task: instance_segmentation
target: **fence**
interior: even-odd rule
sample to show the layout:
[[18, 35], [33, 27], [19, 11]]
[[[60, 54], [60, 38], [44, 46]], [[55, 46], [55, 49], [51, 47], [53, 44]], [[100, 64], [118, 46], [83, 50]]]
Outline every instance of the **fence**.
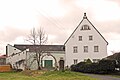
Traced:
[[0, 65], [0, 72], [6, 72], [11, 71], [11, 69], [10, 65]]

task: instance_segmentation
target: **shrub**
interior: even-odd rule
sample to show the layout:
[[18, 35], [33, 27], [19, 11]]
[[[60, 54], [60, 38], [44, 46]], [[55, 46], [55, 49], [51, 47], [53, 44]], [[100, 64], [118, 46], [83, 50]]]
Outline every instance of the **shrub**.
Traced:
[[102, 60], [98, 63], [89, 63], [89, 64], [86, 62], [81, 62], [75, 65], [72, 65], [71, 68], [72, 71], [80, 72], [89, 73], [96, 73], [100, 74], [109, 73], [115, 71], [115, 60]]
[[100, 71], [105, 71], [106, 73], [115, 71], [116, 61], [114, 60], [101, 60], [99, 63]]
[[70, 69], [71, 67], [71, 71], [77, 71], [76, 67], [77, 69], [76, 65], [71, 65]]
[[89, 64], [91, 64], [93, 62], [89, 59], [87, 59], [86, 63]]

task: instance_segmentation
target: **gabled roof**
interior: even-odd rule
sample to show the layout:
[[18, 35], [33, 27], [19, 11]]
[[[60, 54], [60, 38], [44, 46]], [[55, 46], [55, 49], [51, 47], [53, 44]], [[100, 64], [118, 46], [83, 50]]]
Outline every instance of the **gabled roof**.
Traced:
[[36, 48], [36, 50], [49, 51], [65, 51], [65, 49], [64, 45], [31, 45], [19, 44], [15, 44], [14, 47], [19, 49], [23, 51], [24, 50], [29, 49], [30, 52], [33, 52]]
[[85, 12], [83, 18], [79, 24], [70, 36], [64, 44], [65, 45], [71, 37], [81, 24], [85, 18], [86, 20], [87, 18], [87, 20], [93, 27], [100, 35], [105, 41], [107, 44], [108, 46], [108, 43], [105, 39], [100, 33], [94, 26], [90, 21], [89, 21], [86, 15], [86, 14]]

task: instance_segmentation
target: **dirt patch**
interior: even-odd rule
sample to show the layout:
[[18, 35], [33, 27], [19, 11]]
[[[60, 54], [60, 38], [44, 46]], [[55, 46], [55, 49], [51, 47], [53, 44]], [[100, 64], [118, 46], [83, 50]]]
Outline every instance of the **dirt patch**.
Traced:
[[26, 70], [21, 72], [24, 73], [22, 74], [29, 76], [39, 76], [45, 73], [47, 71], [37, 70]]

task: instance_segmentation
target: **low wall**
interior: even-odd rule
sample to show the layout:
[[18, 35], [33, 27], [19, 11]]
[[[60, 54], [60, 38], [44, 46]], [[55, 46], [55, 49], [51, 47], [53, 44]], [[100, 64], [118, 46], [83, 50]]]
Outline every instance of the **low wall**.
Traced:
[[11, 69], [10, 65], [0, 65], [0, 72], [6, 72], [11, 71]]

